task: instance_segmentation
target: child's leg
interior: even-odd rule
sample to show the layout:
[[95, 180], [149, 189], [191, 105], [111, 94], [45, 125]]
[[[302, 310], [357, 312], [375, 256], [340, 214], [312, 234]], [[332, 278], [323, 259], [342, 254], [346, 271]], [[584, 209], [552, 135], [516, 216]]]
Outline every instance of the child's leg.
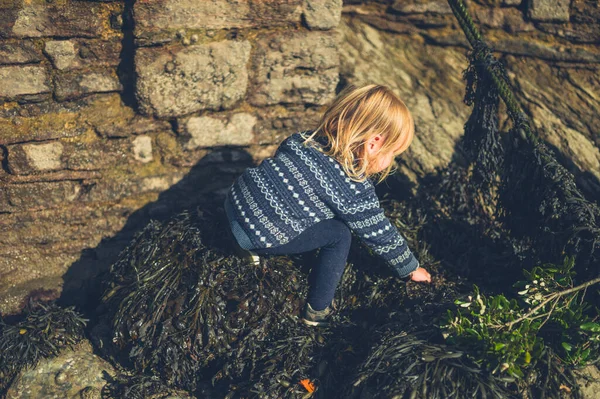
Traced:
[[351, 242], [351, 233], [348, 227], [341, 221], [334, 219], [329, 219], [320, 222], [302, 232], [298, 237], [281, 246], [252, 250], [260, 255], [265, 254], [278, 255], [302, 253], [321, 248], [316, 264], [313, 268], [309, 277], [309, 291], [307, 301], [314, 310], [322, 310], [331, 304], [338, 284], [344, 271]]

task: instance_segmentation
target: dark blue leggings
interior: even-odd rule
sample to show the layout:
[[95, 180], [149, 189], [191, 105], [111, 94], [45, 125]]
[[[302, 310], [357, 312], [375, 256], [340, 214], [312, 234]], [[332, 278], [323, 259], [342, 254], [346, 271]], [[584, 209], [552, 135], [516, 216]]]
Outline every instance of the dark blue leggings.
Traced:
[[309, 289], [307, 300], [314, 310], [322, 310], [331, 304], [338, 284], [344, 271], [351, 243], [351, 233], [348, 227], [338, 219], [328, 219], [319, 222], [303, 231], [300, 235], [282, 246], [251, 250], [259, 255], [279, 255], [304, 253], [321, 247], [317, 260], [317, 264], [313, 267], [308, 279]]

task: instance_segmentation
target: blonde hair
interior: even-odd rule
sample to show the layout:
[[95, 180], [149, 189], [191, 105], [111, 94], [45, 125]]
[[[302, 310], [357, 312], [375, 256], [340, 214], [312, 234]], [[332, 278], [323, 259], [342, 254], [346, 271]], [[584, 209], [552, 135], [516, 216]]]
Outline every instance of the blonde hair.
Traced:
[[[304, 144], [311, 144], [322, 152], [336, 159], [352, 180], [362, 182], [368, 177], [374, 175], [379, 175], [378, 183], [382, 181], [395, 170], [395, 161], [384, 170], [377, 173], [367, 174], [368, 162], [364, 157], [364, 145], [370, 138], [379, 133], [383, 136], [383, 144], [378, 155], [382, 155], [392, 151], [400, 145], [397, 155], [405, 151], [411, 145], [414, 135], [414, 122], [411, 114], [403, 101], [388, 88], [382, 85], [371, 84], [359, 87], [350, 85], [343, 89], [326, 109], [316, 129], [304, 140]], [[322, 147], [315, 144], [314, 140], [315, 136], [326, 138], [327, 144]]]

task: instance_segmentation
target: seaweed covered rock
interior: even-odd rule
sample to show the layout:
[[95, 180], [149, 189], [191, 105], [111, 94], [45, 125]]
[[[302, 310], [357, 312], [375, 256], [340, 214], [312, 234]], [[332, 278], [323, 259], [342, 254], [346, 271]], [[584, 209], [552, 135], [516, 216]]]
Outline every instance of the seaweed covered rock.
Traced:
[[24, 399], [47, 398], [51, 397], [100, 399], [102, 387], [106, 384], [106, 377], [114, 374], [114, 369], [107, 361], [92, 353], [92, 348], [88, 341], [83, 341], [70, 349], [64, 350], [56, 357], [42, 359], [35, 368], [24, 370], [18, 375], [6, 394], [6, 399], [19, 398]]
[[0, 320], [0, 394], [4, 391], [22, 369], [30, 369], [36, 366], [40, 360], [56, 356], [64, 348], [71, 347], [80, 341], [84, 336], [84, 328], [87, 321], [72, 308], [62, 308], [54, 303], [31, 302], [27, 305], [21, 318], [12, 325]]

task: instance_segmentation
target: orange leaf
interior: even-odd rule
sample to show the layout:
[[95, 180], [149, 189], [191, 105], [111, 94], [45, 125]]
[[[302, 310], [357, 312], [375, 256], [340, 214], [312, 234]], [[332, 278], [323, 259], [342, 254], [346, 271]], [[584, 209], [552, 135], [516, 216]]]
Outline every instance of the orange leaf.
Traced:
[[304, 379], [299, 382], [300, 386], [301, 385], [310, 393], [311, 393], [315, 391], [315, 387], [314, 383], [309, 380], [311, 379]]
[[559, 390], [564, 390], [568, 392], [569, 394], [571, 391], [571, 389], [567, 386], [563, 384], [561, 384], [559, 388]]

